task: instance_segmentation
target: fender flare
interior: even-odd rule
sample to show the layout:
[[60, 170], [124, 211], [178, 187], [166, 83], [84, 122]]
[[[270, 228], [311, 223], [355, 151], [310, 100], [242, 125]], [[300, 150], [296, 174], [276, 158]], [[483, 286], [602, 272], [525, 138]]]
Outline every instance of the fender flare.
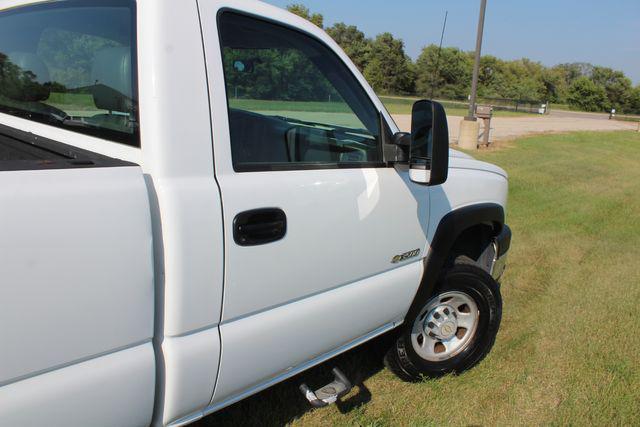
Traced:
[[475, 225], [486, 223], [493, 223], [495, 235], [500, 233], [504, 225], [505, 216], [503, 207], [494, 203], [480, 203], [453, 210], [445, 215], [440, 221], [432, 240], [428, 254], [423, 260], [424, 270], [421, 282], [405, 318], [410, 318], [418, 314], [428, 297], [432, 295], [444, 265], [455, 242], [462, 232]]

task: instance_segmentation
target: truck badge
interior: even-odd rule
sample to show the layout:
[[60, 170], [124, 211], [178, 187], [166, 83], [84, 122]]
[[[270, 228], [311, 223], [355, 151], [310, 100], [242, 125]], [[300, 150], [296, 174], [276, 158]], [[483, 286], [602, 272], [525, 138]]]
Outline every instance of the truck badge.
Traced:
[[410, 251], [397, 255], [394, 256], [391, 261], [393, 263], [397, 263], [418, 256], [420, 253], [420, 249], [415, 249]]

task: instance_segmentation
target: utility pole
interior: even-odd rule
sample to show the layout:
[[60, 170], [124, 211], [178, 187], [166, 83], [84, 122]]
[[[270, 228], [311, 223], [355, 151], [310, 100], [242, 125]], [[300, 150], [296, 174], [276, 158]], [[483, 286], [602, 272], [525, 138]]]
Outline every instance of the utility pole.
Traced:
[[[478, 146], [479, 124], [475, 115], [478, 79], [484, 23], [486, 6], [486, 0], [481, 0], [479, 19], [478, 23], [474, 65], [473, 72], [472, 83], [468, 114], [461, 120], [459, 130], [458, 145], [462, 148], [472, 150], [476, 150]], [[488, 132], [487, 128], [484, 132]]]
[[486, 0], [481, 0], [481, 3], [478, 23], [474, 65], [471, 90], [471, 96], [469, 104], [468, 118], [471, 120], [475, 120], [475, 109], [477, 93], [477, 87], [479, 74], [479, 70], [481, 54], [481, 50], [486, 6]]

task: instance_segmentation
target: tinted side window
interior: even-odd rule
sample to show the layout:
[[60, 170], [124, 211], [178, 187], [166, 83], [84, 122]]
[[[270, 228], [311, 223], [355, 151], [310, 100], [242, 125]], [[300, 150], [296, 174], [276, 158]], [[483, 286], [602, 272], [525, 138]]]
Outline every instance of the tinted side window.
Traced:
[[139, 146], [137, 111], [135, 52], [135, 2], [128, 0], [66, 0], [16, 8], [0, 13], [0, 112], [135, 146]]
[[334, 53], [317, 40], [292, 29], [231, 12], [224, 12], [219, 16], [220, 34], [228, 104], [233, 161], [235, 170], [301, 169], [307, 167], [357, 167], [378, 165], [382, 160], [379, 132], [379, 113], [353, 75]]

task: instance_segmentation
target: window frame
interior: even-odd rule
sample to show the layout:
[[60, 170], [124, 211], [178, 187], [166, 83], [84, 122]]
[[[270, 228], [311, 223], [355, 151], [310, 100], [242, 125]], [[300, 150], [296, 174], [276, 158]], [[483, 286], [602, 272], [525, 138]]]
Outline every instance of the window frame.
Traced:
[[[131, 85], [132, 94], [135, 100], [133, 111], [136, 127], [131, 135], [107, 128], [77, 128], [57, 125], [49, 121], [27, 118], [4, 112], [0, 108], [0, 113], [30, 121], [35, 123], [47, 125], [59, 129], [96, 138], [106, 142], [118, 144], [137, 149], [141, 149], [140, 118], [139, 77], [138, 62], [138, 28], [137, 21], [138, 5], [136, 0], [59, 0], [61, 1], [33, 3], [6, 9], [0, 9], [0, 15], [20, 14], [24, 11], [44, 9], [85, 8], [107, 7], [117, 5], [128, 7], [130, 11], [131, 49]], [[31, 113], [31, 111], [19, 109], [27, 113]]]
[[[352, 162], [302, 162], [245, 164], [239, 163], [233, 158], [232, 149], [230, 151], [231, 161], [234, 172], [240, 173], [249, 172], [263, 172], [309, 170], [361, 169], [366, 168], [385, 168], [389, 165], [384, 159], [384, 151], [383, 146], [385, 138], [382, 134], [386, 132], [383, 114], [375, 104], [360, 82], [339, 55], [321, 39], [314, 35], [287, 23], [268, 18], [230, 7], [223, 7], [218, 10], [216, 17], [217, 34], [220, 51], [219, 62], [224, 63], [224, 48], [221, 31], [221, 19], [225, 13], [240, 15], [258, 21], [276, 26], [286, 30], [293, 31], [307, 38], [311, 38], [318, 43], [332, 55], [353, 80], [366, 102], [379, 117], [378, 122], [379, 132], [377, 146], [380, 161]], [[231, 120], [230, 113], [229, 95], [227, 89], [227, 77], [223, 70], [223, 76], [228, 124]], [[229, 147], [231, 148], [232, 141], [229, 127]]]

